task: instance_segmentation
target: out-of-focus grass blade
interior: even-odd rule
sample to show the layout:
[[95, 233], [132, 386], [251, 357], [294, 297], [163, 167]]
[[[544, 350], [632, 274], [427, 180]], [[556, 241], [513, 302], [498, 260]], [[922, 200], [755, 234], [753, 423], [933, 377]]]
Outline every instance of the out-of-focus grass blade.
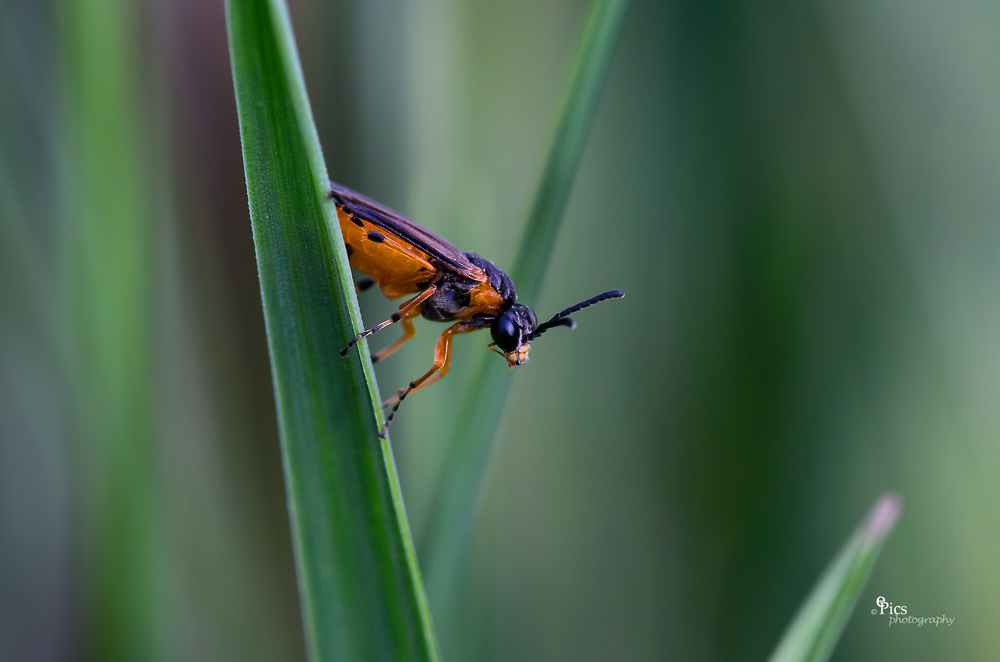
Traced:
[[325, 199], [328, 177], [306, 94], [286, 6], [281, 0], [228, 0], [226, 10], [249, 201], [276, 396], [294, 548], [308, 650], [312, 660], [435, 660], [437, 652], [388, 440], [379, 441], [378, 395], [368, 355], [353, 351], [345, 361], [338, 353], [361, 326], [346, 253], [332, 207]]
[[829, 659], [845, 627], [864, 588], [886, 538], [894, 526], [901, 509], [901, 499], [895, 495], [883, 495], [863, 522], [843, 547], [817, 583], [784, 634], [771, 658], [770, 662], [823, 662]]
[[154, 215], [151, 192], [150, 153], [143, 125], [141, 52], [138, 6], [131, 0], [75, 0], [58, 5], [63, 12], [75, 178], [71, 205], [65, 210], [69, 234], [66, 243], [68, 305], [72, 306], [74, 392], [82, 442], [77, 454], [85, 514], [81, 528], [86, 543], [87, 657], [111, 661], [163, 659], [162, 563], [153, 441], [153, 405]]
[[[518, 290], [518, 300], [531, 306], [536, 301], [587, 141], [628, 5], [628, 0], [594, 0], [561, 101], [554, 139], [529, 212], [511, 273]], [[462, 563], [493, 445], [494, 437], [511, 383], [506, 363], [485, 352], [474, 369], [471, 382], [461, 406], [426, 533], [422, 540], [421, 558], [425, 564], [429, 593], [436, 615], [442, 617], [450, 602], [455, 577]]]

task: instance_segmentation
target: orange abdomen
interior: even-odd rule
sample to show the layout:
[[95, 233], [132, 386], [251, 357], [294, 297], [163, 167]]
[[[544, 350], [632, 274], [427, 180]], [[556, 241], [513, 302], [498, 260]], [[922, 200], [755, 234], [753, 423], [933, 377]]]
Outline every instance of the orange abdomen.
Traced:
[[418, 284], [433, 278], [438, 272], [426, 252], [372, 224], [348, 215], [338, 207], [337, 212], [351, 267], [376, 280], [387, 298], [397, 298], [420, 290]]

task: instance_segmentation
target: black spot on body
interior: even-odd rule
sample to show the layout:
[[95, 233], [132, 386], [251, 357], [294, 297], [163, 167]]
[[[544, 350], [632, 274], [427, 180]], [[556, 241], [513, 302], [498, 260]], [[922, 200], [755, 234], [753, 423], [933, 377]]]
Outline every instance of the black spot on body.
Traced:
[[350, 216], [352, 222], [359, 227], [364, 227], [364, 224], [359, 218], [355, 216]]
[[385, 241], [385, 236], [378, 232], [374, 230], [370, 230], [367, 234], [367, 238], [371, 241], [377, 243], [381, 243]]

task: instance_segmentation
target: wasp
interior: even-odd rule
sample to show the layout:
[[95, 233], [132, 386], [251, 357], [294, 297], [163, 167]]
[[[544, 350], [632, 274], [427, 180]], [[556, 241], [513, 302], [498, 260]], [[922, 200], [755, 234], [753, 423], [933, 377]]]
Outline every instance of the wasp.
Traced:
[[413, 319], [419, 315], [428, 320], [441, 322], [454, 321], [440, 336], [435, 346], [433, 367], [384, 403], [383, 407], [393, 406], [379, 435], [383, 439], [399, 407], [407, 396], [436, 382], [449, 371], [452, 337], [489, 327], [493, 341], [488, 348], [504, 356], [510, 369], [527, 362], [531, 342], [548, 330], [557, 326], [576, 327], [570, 315], [599, 302], [624, 296], [623, 290], [613, 290], [588, 299], [562, 311], [543, 324], [538, 324], [535, 313], [527, 306], [516, 302], [517, 296], [513, 280], [493, 263], [472, 252], [465, 252], [387, 207], [332, 181], [328, 196], [335, 203], [350, 265], [367, 277], [356, 284], [359, 292], [377, 284], [386, 298], [395, 299], [415, 294], [385, 321], [355, 336], [340, 353], [344, 358], [352, 346], [362, 339], [396, 323], [402, 323], [403, 336], [371, 357], [373, 363], [383, 360], [416, 335]]

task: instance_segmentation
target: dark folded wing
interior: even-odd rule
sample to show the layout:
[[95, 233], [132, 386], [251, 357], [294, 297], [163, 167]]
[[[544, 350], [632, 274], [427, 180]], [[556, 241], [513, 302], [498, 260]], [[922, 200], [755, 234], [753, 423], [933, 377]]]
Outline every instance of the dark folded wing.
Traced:
[[484, 272], [470, 261], [460, 249], [433, 233], [410, 221], [393, 210], [354, 191], [330, 181], [331, 191], [330, 196], [349, 212], [403, 239], [424, 251], [451, 269], [468, 278], [479, 281], [485, 278]]

